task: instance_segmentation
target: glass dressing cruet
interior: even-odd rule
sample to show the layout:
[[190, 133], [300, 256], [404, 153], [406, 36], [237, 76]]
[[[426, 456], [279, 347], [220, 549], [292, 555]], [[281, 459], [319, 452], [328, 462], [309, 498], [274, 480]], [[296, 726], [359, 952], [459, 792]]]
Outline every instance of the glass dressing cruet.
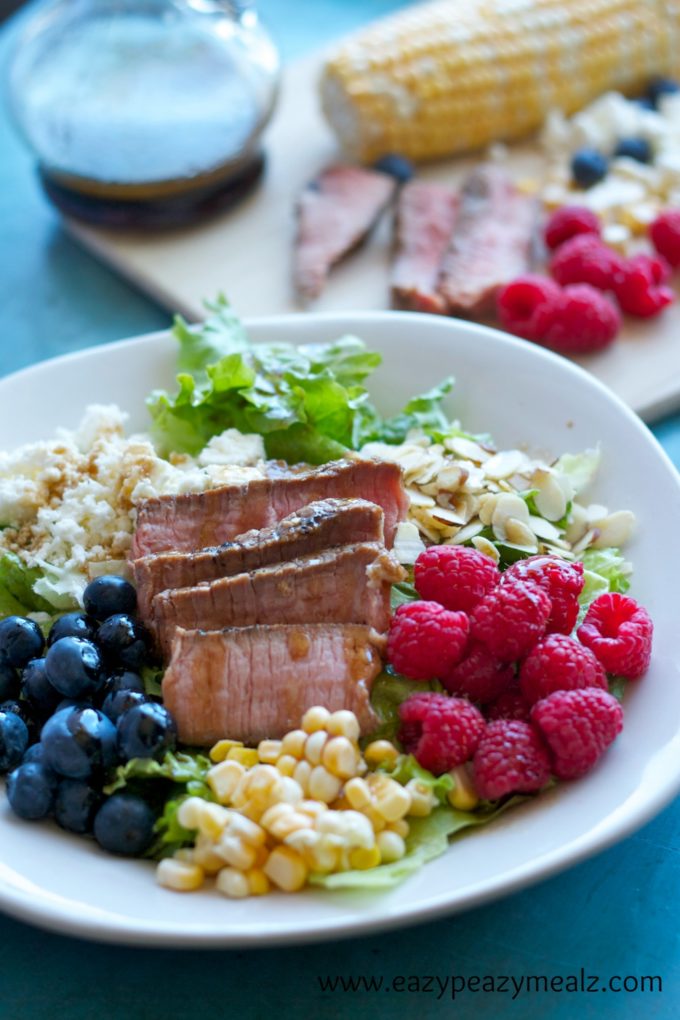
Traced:
[[58, 0], [38, 9], [19, 38], [10, 69], [10, 102], [20, 129], [37, 156], [39, 177], [50, 199], [65, 213], [107, 226], [158, 227], [191, 223], [236, 201], [256, 183], [265, 164], [259, 138], [272, 113], [278, 89], [280, 66], [277, 49], [261, 24], [253, 3], [234, 0]]

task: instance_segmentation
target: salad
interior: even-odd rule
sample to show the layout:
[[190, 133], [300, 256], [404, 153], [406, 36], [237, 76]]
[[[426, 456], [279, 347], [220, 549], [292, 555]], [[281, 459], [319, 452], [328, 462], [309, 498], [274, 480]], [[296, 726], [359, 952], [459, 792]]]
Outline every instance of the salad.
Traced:
[[599, 465], [597, 449], [546, 460], [523, 450], [497, 450], [490, 436], [468, 434], [442, 407], [452, 379], [410, 400], [398, 415], [386, 419], [373, 404], [365, 382], [381, 360], [354, 336], [310, 347], [252, 346], [228, 305], [219, 301], [206, 325], [195, 331], [178, 322], [174, 331], [179, 347], [177, 390], [149, 395], [150, 436], [128, 438], [115, 409], [92, 409], [80, 431], [0, 458], [0, 611], [0, 759], [11, 809], [27, 821], [53, 818], [65, 829], [94, 838], [108, 852], [156, 859], [158, 881], [174, 890], [196, 889], [209, 879], [229, 898], [306, 887], [387, 889], [445, 850], [452, 834], [490, 821], [512, 805], [559, 782], [576, 781], [593, 767], [622, 728], [624, 685], [643, 676], [651, 654], [652, 622], [628, 592], [632, 568], [621, 550], [636, 526], [631, 512], [587, 503], [587, 491]]

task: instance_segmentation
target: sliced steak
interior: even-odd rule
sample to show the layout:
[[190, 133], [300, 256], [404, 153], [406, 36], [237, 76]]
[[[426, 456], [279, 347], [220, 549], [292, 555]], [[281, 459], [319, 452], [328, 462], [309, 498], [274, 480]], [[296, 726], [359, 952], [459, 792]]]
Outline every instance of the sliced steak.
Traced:
[[394, 195], [397, 185], [395, 178], [379, 171], [355, 166], [335, 165], [326, 169], [304, 188], [297, 205], [298, 226], [294, 254], [294, 282], [297, 293], [303, 300], [311, 300], [319, 296], [326, 282], [330, 268], [362, 243]]
[[519, 192], [507, 174], [501, 168], [491, 165], [482, 165], [467, 178], [461, 190], [460, 207], [450, 245], [443, 261], [438, 290], [446, 304], [449, 314], [475, 318], [491, 316], [495, 313], [495, 298], [501, 287], [530, 268], [536, 219], [536, 206], [533, 199]]
[[271, 623], [287, 624], [336, 622], [365, 624], [381, 632], [388, 630], [390, 614], [390, 586], [396, 581], [403, 579], [405, 571], [380, 543], [361, 543], [341, 547], [230, 577], [221, 578], [192, 587], [161, 592], [152, 601], [151, 629], [167, 658], [175, 628], [211, 630]]
[[159, 497], [142, 502], [137, 509], [136, 531], [133, 538], [131, 559], [165, 551], [190, 552], [231, 541], [248, 530], [271, 527], [294, 511], [315, 501], [330, 498], [361, 498], [381, 506], [385, 516], [385, 541], [389, 548], [393, 543], [397, 523], [405, 518], [410, 503], [403, 485], [400, 466], [390, 462], [358, 459], [331, 462], [320, 468], [290, 475], [259, 479], [240, 484], [234, 483], [201, 492]]
[[442, 184], [415, 180], [408, 183], [401, 190], [398, 201], [395, 234], [395, 255], [391, 272], [392, 307], [408, 310], [446, 314], [447, 308], [444, 298], [436, 291], [443, 258], [448, 248], [456, 220], [459, 201], [456, 189]]
[[369, 701], [371, 685], [381, 669], [380, 638], [366, 626], [331, 624], [297, 626], [258, 626], [209, 632], [179, 629], [173, 642], [171, 660], [162, 682], [163, 702], [177, 720], [180, 741], [204, 747], [226, 737], [252, 744], [267, 738], [279, 738], [298, 725], [303, 712], [317, 704], [332, 710], [349, 709], [357, 715], [363, 734], [370, 733], [378, 723]]
[[150, 620], [152, 598], [166, 589], [192, 587], [202, 582], [246, 572], [337, 546], [360, 542], [382, 542], [384, 537], [384, 514], [378, 505], [359, 499], [328, 499], [314, 502], [298, 510], [270, 528], [249, 531], [228, 543], [194, 552], [154, 554], [132, 561], [140, 615], [145, 622]]

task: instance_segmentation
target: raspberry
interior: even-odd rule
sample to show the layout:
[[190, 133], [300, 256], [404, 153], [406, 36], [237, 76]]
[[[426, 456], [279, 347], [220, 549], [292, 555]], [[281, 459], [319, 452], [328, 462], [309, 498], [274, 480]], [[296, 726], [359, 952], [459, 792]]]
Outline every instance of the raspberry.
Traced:
[[499, 293], [497, 300], [497, 312], [500, 323], [506, 331], [530, 340], [537, 340], [534, 320], [537, 309], [541, 306], [556, 301], [559, 295], [559, 288], [552, 280], [538, 275], [526, 274], [506, 285]]
[[656, 250], [666, 261], [672, 267], [680, 266], [680, 209], [668, 209], [660, 213], [650, 226], [649, 233], [652, 242]]
[[668, 269], [660, 259], [656, 259], [644, 254], [639, 254], [625, 260], [616, 276], [615, 291], [620, 308], [626, 313], [637, 317], [646, 318], [653, 317], [674, 301], [674, 292], [663, 284], [668, 275]]
[[483, 717], [477, 708], [466, 700], [435, 693], [413, 694], [400, 705], [399, 712], [402, 725], [398, 736], [405, 750], [413, 754], [420, 765], [434, 774], [438, 775], [468, 761], [475, 752], [485, 725]]
[[549, 268], [552, 276], [562, 286], [573, 284], [588, 284], [600, 290], [613, 290], [615, 277], [621, 266], [622, 260], [618, 254], [603, 243], [600, 238], [592, 234], [578, 234], [561, 245], [551, 260]]
[[545, 243], [549, 249], [554, 250], [574, 236], [582, 234], [589, 234], [599, 236], [601, 228], [598, 217], [589, 208], [578, 206], [563, 206], [552, 213], [545, 227], [544, 234]]
[[449, 610], [471, 611], [484, 594], [496, 586], [500, 579], [500, 573], [493, 560], [475, 549], [459, 546], [440, 545], [430, 547], [419, 555], [415, 564], [415, 586], [421, 598], [437, 602]]
[[587, 284], [575, 284], [564, 288], [556, 301], [539, 306], [533, 319], [537, 342], [562, 354], [580, 354], [593, 352], [606, 348], [613, 342], [621, 327], [621, 317], [614, 304], [593, 287]]
[[531, 712], [531, 721], [537, 726], [552, 752], [554, 774], [561, 779], [571, 779], [579, 777], [591, 769], [605, 750], [621, 730], [623, 725], [623, 711], [617, 700], [610, 694], [600, 688], [585, 688], [580, 690], [557, 691], [534, 705]]
[[467, 643], [469, 630], [469, 620], [465, 613], [446, 610], [439, 604], [429, 601], [417, 601], [399, 607], [392, 618], [387, 645], [387, 657], [397, 672], [411, 679], [426, 680], [447, 672], [461, 659]]
[[474, 640], [483, 643], [499, 661], [508, 662], [521, 657], [529, 651], [544, 633], [551, 610], [551, 600], [544, 590], [536, 585], [518, 581], [510, 581], [498, 587], [484, 597], [472, 612], [470, 619], [470, 633]]
[[487, 706], [487, 719], [492, 720], [500, 719], [529, 721], [531, 706], [522, 693], [517, 683], [514, 683]]
[[532, 704], [559, 690], [568, 690], [589, 687], [598, 687], [608, 691], [607, 676], [601, 664], [591, 651], [569, 636], [562, 634], [550, 634], [537, 644], [522, 663], [519, 675], [520, 688], [528, 701]]
[[578, 598], [584, 587], [584, 568], [581, 562], [570, 563], [556, 556], [546, 555], [536, 555], [517, 561], [506, 569], [502, 577], [502, 583], [517, 579], [534, 583], [543, 588], [551, 598], [552, 608], [547, 627], [547, 633], [555, 632], [569, 634], [575, 626], [579, 609]]
[[464, 658], [451, 670], [440, 677], [442, 684], [450, 693], [465, 696], [476, 702], [483, 703], [494, 700], [513, 681], [513, 670], [505, 666], [496, 659], [484, 644], [473, 644], [468, 650]]
[[593, 601], [577, 634], [580, 641], [593, 652], [607, 672], [628, 679], [637, 679], [645, 673], [649, 665], [652, 647], [653, 623], [647, 611], [632, 598], [616, 593], [608, 593], [600, 596]]
[[533, 792], [542, 788], [550, 778], [552, 769], [549, 753], [539, 732], [527, 722], [501, 719], [487, 724], [474, 756], [473, 763], [474, 783], [481, 799], [495, 800], [514, 792]]

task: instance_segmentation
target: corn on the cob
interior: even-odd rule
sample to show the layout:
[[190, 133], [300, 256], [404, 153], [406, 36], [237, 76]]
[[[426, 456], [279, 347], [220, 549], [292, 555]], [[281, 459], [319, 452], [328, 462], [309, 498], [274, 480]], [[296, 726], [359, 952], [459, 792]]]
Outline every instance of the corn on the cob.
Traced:
[[348, 152], [366, 161], [394, 151], [414, 159], [430, 159], [483, 146], [495, 140], [519, 138], [538, 128], [552, 108], [570, 114], [610, 88], [629, 93], [657, 74], [671, 74], [680, 70], [680, 6], [661, 0], [436, 0], [386, 18], [345, 41], [326, 63], [321, 80], [322, 105], [326, 116]]

